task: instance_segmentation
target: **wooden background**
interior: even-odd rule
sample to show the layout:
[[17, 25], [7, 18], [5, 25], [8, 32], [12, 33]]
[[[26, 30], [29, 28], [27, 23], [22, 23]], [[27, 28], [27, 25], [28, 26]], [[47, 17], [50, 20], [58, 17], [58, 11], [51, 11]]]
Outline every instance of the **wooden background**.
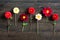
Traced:
[[[0, 40], [60, 40], [60, 3], [59, 2], [60, 2], [60, 0], [0, 0]], [[30, 20], [27, 22], [28, 24], [27, 26], [25, 26], [24, 32], [22, 32], [22, 27], [24, 27], [22, 26], [22, 22], [21, 21], [19, 21], [19, 16], [20, 14], [25, 13], [26, 9], [28, 8], [31, 7], [31, 6], [34, 7], [36, 9], [36, 13], [35, 14], [40, 12], [42, 8], [41, 7], [51, 7], [53, 11], [53, 13], [56, 13], [59, 14], [59, 20], [56, 22], [57, 23], [55, 27], [55, 33], [53, 34], [53, 25], [52, 25], [52, 21], [49, 20], [49, 22], [48, 23], [46, 22], [46, 18], [43, 18], [42, 20], [38, 22], [38, 24], [37, 23], [36, 21], [32, 20], [32, 22]], [[15, 15], [12, 13], [13, 14], [13, 19], [12, 20], [7, 20], [3, 17], [4, 12], [6, 12], [6, 11], [11, 11], [12, 12], [12, 10], [14, 7], [19, 7], [20, 10], [20, 13], [16, 15], [16, 18]], [[12, 24], [9, 26], [9, 30], [7, 30], [8, 22], [9, 22], [9, 24]], [[38, 28], [38, 34], [37, 34], [37, 24], [39, 28]], [[29, 17], [29, 19], [33, 16]], [[16, 25], [15, 25], [15, 22], [16, 22]], [[33, 15], [34, 16], [34, 15]], [[16, 20], [15, 20], [16, 19]], [[55, 34], [55, 35], [54, 35]]]

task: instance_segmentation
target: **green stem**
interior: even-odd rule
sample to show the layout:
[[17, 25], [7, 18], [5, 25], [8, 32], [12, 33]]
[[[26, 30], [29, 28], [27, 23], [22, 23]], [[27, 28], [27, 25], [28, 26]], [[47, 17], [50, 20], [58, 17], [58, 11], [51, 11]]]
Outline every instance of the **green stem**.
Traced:
[[53, 29], [55, 33], [55, 31], [56, 21], [54, 21], [53, 24]]
[[46, 17], [47, 20], [46, 21], [48, 24], [48, 17]]
[[23, 22], [22, 26], [23, 24], [22, 31], [23, 33], [26, 25], [27, 26], [29, 24], [24, 22]]
[[15, 23], [14, 21], [15, 28], [17, 26], [16, 21], [16, 14], [14, 15], [15, 17], [14, 16], [15, 19]]
[[39, 34], [39, 25], [38, 22], [40, 21], [37, 21], [37, 34]]
[[55, 35], [55, 30], [56, 22], [55, 20], [53, 23], [53, 39]]
[[10, 22], [9, 18], [7, 21], [8, 21], [8, 28], [7, 29], [9, 33]]
[[22, 24], [23, 28], [22, 26], [22, 32], [24, 32], [24, 24], [25, 26], [24, 22], [24, 20]]

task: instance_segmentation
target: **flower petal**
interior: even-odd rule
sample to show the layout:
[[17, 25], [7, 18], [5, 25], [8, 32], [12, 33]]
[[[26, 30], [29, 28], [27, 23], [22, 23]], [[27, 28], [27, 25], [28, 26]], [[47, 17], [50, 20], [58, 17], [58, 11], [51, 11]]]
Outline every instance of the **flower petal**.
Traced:
[[38, 13], [38, 14], [35, 15], [35, 19], [40, 20], [42, 19], [42, 15]]

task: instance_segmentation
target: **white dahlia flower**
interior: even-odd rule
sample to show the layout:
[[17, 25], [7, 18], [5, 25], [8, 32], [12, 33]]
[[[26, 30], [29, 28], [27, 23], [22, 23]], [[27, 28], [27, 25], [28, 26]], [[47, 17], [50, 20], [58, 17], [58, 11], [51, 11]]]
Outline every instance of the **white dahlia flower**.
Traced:
[[20, 10], [19, 9], [18, 7], [15, 7], [13, 10], [14, 13], [17, 14], [18, 14]]
[[42, 19], [42, 15], [39, 13], [35, 15], [35, 19], [40, 20]]

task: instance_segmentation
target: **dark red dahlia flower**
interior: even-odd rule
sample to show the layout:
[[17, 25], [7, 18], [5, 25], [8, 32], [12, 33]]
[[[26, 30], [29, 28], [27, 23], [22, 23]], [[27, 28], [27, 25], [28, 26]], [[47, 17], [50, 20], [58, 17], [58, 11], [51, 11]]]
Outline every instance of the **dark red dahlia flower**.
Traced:
[[48, 8], [44, 8], [42, 11], [45, 16], [48, 17], [52, 14], [52, 10], [49, 6]]
[[25, 14], [21, 14], [20, 16], [20, 20], [23, 21], [28, 21], [28, 16]]

